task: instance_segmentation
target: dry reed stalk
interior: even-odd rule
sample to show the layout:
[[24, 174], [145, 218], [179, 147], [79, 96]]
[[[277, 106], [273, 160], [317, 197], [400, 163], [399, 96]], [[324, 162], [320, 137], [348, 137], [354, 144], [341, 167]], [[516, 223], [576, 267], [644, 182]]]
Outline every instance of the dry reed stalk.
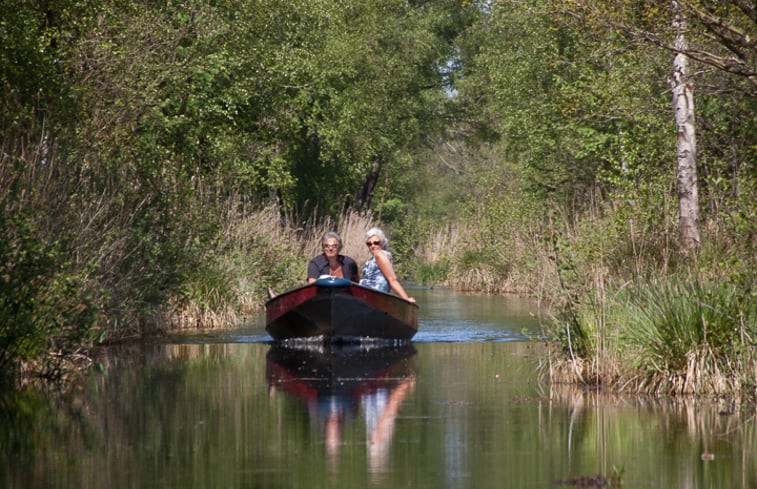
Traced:
[[258, 236], [265, 236], [277, 241], [285, 238], [291, 230], [287, 230], [282, 222], [279, 212], [275, 204], [272, 204], [254, 213], [250, 222], [248, 224], [252, 227], [248, 230]]
[[[341, 236], [343, 243], [342, 254], [349, 256], [356, 260], [359, 268], [371, 257], [365, 244], [365, 232], [376, 225], [373, 216], [371, 212], [359, 212], [352, 210], [347, 210], [340, 216], [337, 233]], [[320, 253], [320, 241], [318, 247]]]
[[297, 238], [301, 244], [301, 254], [309, 259], [322, 253], [322, 237], [327, 232], [334, 231], [341, 236], [343, 244], [341, 254], [349, 256], [356, 260], [359, 265], [370, 257], [364, 244], [365, 240], [364, 232], [376, 225], [370, 212], [359, 212], [349, 209], [341, 214], [336, 222], [330, 218], [320, 221], [314, 218], [307, 220], [302, 226], [294, 228], [291, 222], [285, 223], [288, 227], [286, 234], [288, 238]]
[[496, 293], [507, 289], [507, 278], [503, 278], [492, 275], [489, 271], [479, 268], [460, 269], [456, 266], [453, 276], [453, 286], [457, 289], [465, 291], [478, 291], [488, 293]]
[[584, 367], [584, 360], [581, 358], [577, 358], [573, 359], [564, 359], [555, 362], [553, 374], [551, 381], [553, 382], [580, 385], [584, 385], [582, 372]]
[[293, 222], [290, 217], [285, 224], [291, 234], [299, 239], [301, 253], [305, 256], [314, 256], [322, 252], [321, 245], [321, 240], [324, 233], [328, 231], [334, 231], [335, 227], [332, 220], [328, 218], [324, 221], [319, 221], [314, 211], [310, 218], [301, 222]]
[[446, 226], [441, 229], [434, 230], [428, 238], [416, 251], [416, 255], [420, 257], [425, 262], [431, 264], [435, 264], [449, 257], [450, 251], [455, 249], [461, 241], [461, 237], [468, 233], [459, 223], [454, 223]]
[[178, 330], [209, 329], [222, 329], [239, 324], [241, 317], [231, 307], [227, 307], [220, 311], [214, 311], [199, 307], [196, 303], [192, 303], [183, 307], [179, 313], [171, 315], [167, 320], [170, 325], [171, 329]]
[[744, 377], [735, 373], [743, 370], [739, 367], [732, 364], [726, 373], [718, 364], [713, 353], [705, 346], [702, 350], [693, 351], [688, 354], [685, 371], [678, 373], [660, 369], [655, 373], [644, 378], [637, 377], [636, 385], [639, 392], [651, 391], [657, 394], [668, 396], [695, 396], [737, 397], [743, 394], [749, 395], [748, 389], [744, 388], [751, 384]]

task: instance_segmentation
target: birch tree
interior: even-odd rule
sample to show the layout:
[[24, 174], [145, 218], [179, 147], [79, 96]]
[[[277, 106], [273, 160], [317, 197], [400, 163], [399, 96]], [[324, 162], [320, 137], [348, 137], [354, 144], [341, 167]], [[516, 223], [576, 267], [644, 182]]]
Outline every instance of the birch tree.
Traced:
[[675, 13], [673, 24], [675, 35], [674, 44], [676, 51], [674, 58], [671, 81], [672, 99], [677, 135], [677, 186], [680, 234], [682, 246], [687, 250], [696, 249], [701, 241], [699, 226], [699, 212], [696, 163], [697, 163], [695, 114], [693, 87], [689, 73], [689, 60], [686, 54], [688, 47], [686, 35], [686, 20], [678, 6], [678, 2], [674, 0], [671, 5]]
[[[665, 4], [649, 1], [605, 1], [585, 2], [577, 0], [550, 0], [547, 7], [553, 15], [577, 19], [595, 30], [620, 34], [636, 44], [642, 44], [670, 51], [673, 57], [673, 66], [669, 84], [671, 90], [677, 141], [676, 150], [676, 174], [681, 246], [688, 251], [697, 248], [701, 242], [699, 226], [699, 212], [697, 170], [698, 160], [695, 129], [695, 112], [693, 82], [695, 76], [707, 77], [708, 71], [721, 74], [721, 78], [731, 80], [727, 90], [719, 89], [720, 94], [738, 92], [754, 96], [757, 82], [757, 10], [754, 3], [741, 0], [673, 0]], [[699, 68], [695, 74], [691, 67], [693, 61]]]

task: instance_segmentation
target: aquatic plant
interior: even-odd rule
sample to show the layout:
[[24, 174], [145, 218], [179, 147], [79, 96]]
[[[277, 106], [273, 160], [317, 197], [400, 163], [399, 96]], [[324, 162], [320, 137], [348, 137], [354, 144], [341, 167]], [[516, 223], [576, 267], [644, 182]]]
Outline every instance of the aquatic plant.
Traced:
[[754, 342], [757, 331], [757, 316], [748, 291], [733, 283], [690, 279], [669, 281], [636, 287], [630, 308], [628, 322], [624, 330], [628, 343], [637, 347], [639, 368], [647, 374], [648, 381], [663, 390], [677, 393], [710, 392], [721, 394], [728, 391], [739, 390], [742, 384], [747, 385], [750, 381], [743, 376], [751, 370], [743, 368], [754, 361]]

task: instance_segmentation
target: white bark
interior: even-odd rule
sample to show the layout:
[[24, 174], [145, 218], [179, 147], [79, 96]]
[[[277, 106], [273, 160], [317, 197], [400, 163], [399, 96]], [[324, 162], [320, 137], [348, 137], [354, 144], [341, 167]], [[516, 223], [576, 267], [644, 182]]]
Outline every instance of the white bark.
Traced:
[[673, 74], [671, 82], [673, 107], [677, 132], [677, 189], [679, 204], [679, 216], [680, 236], [683, 247], [690, 250], [698, 248], [701, 241], [699, 226], [699, 212], [696, 161], [697, 156], [696, 149], [695, 117], [693, 87], [689, 79], [689, 59], [684, 53], [688, 47], [685, 30], [686, 22], [679, 9], [677, 1], [673, 1], [672, 5], [677, 13], [673, 25], [676, 35], [675, 40], [676, 54], [673, 63]]

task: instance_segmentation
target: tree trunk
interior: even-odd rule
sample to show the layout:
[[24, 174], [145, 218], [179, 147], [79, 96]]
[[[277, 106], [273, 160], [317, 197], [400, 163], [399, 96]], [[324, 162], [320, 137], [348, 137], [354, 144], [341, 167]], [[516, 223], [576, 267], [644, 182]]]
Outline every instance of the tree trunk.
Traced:
[[370, 207], [374, 190], [379, 178], [381, 167], [380, 158], [375, 158], [371, 170], [364, 180], [353, 207], [356, 211], [360, 212], [365, 208]]
[[676, 34], [675, 45], [677, 52], [674, 58], [671, 84], [673, 107], [677, 132], [677, 189], [679, 205], [679, 221], [681, 242], [684, 249], [689, 250], [696, 250], [700, 244], [698, 191], [697, 186], [695, 118], [693, 87], [689, 80], [689, 59], [684, 53], [688, 46], [685, 32], [686, 26], [686, 21], [681, 13], [677, 1], [672, 1], [672, 7], [677, 13], [673, 23], [673, 28]]

